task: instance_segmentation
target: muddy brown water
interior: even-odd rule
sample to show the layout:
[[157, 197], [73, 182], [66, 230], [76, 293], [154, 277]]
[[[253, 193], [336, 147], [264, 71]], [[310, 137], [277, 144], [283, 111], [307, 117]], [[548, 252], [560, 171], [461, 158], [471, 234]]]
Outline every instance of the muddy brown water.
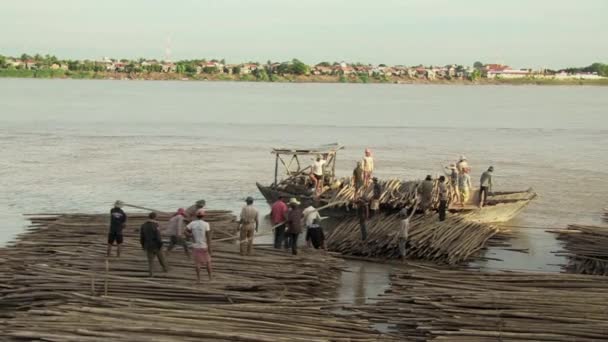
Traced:
[[[472, 164], [474, 182], [488, 165], [495, 165], [495, 190], [521, 190], [532, 187], [541, 195], [509, 225], [535, 228], [514, 228], [513, 248], [529, 249], [529, 254], [494, 248], [486, 256], [497, 259], [477, 265], [489, 269], [557, 271], [564, 260], [551, 254], [561, 246], [544, 228], [564, 227], [570, 223], [600, 224], [601, 208], [608, 206], [608, 97], [603, 87], [473, 86], [376, 85], [101, 81], [0, 79], [0, 245], [15, 237], [27, 224], [20, 214], [30, 212], [107, 212], [115, 199], [159, 209], [176, 209], [204, 197], [211, 208], [238, 210], [246, 196], [253, 194], [262, 213], [269, 211], [255, 187], [255, 182], [271, 183], [274, 170], [270, 147], [315, 145], [337, 141], [348, 147], [338, 155], [338, 175], [348, 175], [366, 146], [374, 151], [378, 176], [417, 179], [440, 173], [440, 168], [464, 153]], [[354, 301], [380, 293], [387, 287], [390, 266], [349, 261], [350, 272], [345, 272], [340, 297]]]

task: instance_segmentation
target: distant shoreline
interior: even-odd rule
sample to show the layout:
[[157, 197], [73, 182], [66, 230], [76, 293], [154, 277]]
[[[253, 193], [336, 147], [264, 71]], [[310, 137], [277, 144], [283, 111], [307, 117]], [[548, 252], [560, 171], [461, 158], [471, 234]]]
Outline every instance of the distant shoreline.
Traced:
[[46, 79], [77, 79], [110, 80], [181, 81], [203, 81], [246, 82], [279, 83], [321, 83], [330, 84], [337, 83], [360, 84], [391, 84], [450, 85], [544, 85], [548, 86], [557, 85], [567, 85], [574, 86], [578, 85], [589, 86], [608, 86], [608, 79], [570, 79], [532, 78], [516, 78], [506, 79], [496, 78], [492, 79], [482, 78], [473, 81], [466, 79], [438, 79], [432, 80], [421, 78], [400, 77], [396, 76], [380, 78], [370, 77], [363, 79], [354, 75], [347, 77], [343, 77], [335, 75], [288, 75], [276, 77], [271, 81], [258, 80], [252, 75], [201, 74], [189, 75], [178, 73], [162, 73], [158, 72], [144, 73], [92, 72], [72, 72], [61, 70], [44, 70], [44, 72], [38, 72], [34, 70], [0, 70], [0, 78], [23, 78]]

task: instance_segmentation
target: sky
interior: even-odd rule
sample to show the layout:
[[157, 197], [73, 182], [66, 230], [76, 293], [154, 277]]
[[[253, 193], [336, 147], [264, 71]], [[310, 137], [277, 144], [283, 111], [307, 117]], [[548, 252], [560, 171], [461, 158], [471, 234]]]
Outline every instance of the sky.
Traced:
[[30, 0], [26, 1], [3, 1], [0, 12], [0, 55], [19, 55], [24, 52], [56, 55], [60, 58], [79, 59], [99, 59], [104, 57], [165, 59], [169, 47], [171, 60], [202, 58], [225, 58], [228, 62], [265, 61], [282, 61], [298, 58], [309, 64], [325, 61], [347, 61], [377, 64], [430, 65], [460, 64], [471, 65], [476, 61], [507, 64], [514, 67], [553, 68], [588, 65], [594, 62], [608, 62], [608, 45], [605, 40], [608, 33], [608, 0], [296, 0]]

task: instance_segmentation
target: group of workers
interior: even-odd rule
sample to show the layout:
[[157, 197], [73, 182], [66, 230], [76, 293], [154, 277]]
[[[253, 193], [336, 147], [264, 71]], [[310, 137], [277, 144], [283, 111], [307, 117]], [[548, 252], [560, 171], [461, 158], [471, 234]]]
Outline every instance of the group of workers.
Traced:
[[[166, 251], [170, 253], [176, 245], [182, 246], [186, 255], [190, 258], [190, 253], [186, 242], [186, 238], [192, 239], [192, 257], [194, 262], [197, 279], [201, 283], [200, 270], [202, 266], [206, 266], [209, 278], [212, 279], [211, 249], [211, 231], [209, 223], [204, 220], [206, 214], [204, 209], [206, 201], [200, 200], [186, 210], [182, 208], [178, 209], [169, 220], [166, 229], [171, 241]], [[160, 224], [155, 211], [148, 214], [148, 219], [140, 226], [140, 245], [146, 253], [150, 278], [153, 276], [153, 266], [154, 258], [158, 260], [164, 272], [169, 272], [169, 267], [162, 249], [163, 243]], [[117, 251], [116, 256], [120, 257], [121, 246], [124, 240], [123, 231], [126, 226], [127, 216], [122, 209], [124, 202], [116, 201], [110, 212], [110, 227], [108, 236], [107, 257], [111, 255], [112, 246], [116, 244]]]
[[[302, 203], [298, 199], [281, 196], [271, 206], [270, 217], [274, 233], [274, 248], [291, 249], [292, 254], [298, 255], [298, 236], [306, 229], [305, 241], [308, 247], [326, 249], [324, 233], [320, 223], [322, 218], [310, 199]], [[211, 229], [209, 223], [205, 221], [205, 200], [200, 200], [186, 210], [179, 208], [168, 221], [166, 228], [169, 237], [168, 254], [177, 246], [182, 247], [187, 257], [191, 257], [186, 239], [192, 240], [192, 256], [198, 282], [201, 281], [200, 273], [201, 267], [206, 266], [210, 281], [212, 277], [211, 248]], [[379, 210], [379, 206], [382, 188], [376, 177], [372, 177], [374, 166], [371, 150], [366, 149], [363, 159], [358, 162], [353, 174], [353, 183], [356, 189], [354, 197], [363, 241], [367, 239], [366, 221]], [[461, 156], [458, 162], [448, 166], [446, 174], [438, 178], [439, 205], [437, 209], [440, 221], [445, 221], [449, 194], [446, 176], [453, 195], [452, 201], [463, 206], [467, 203], [472, 188], [470, 175], [471, 169], [465, 156]], [[429, 174], [418, 187], [415, 204], [398, 212], [401, 218], [399, 237], [399, 245], [400, 255], [405, 259], [410, 219], [416, 211], [426, 213], [432, 209], [434, 180]], [[162, 249], [163, 245], [160, 226], [155, 211], [148, 214], [148, 220], [140, 226], [140, 243], [147, 256], [150, 276], [153, 276], [153, 261], [157, 258], [164, 271], [168, 272], [168, 266]], [[253, 206], [254, 201], [253, 197], [247, 197], [238, 220], [240, 255], [253, 255], [253, 239], [260, 226], [258, 210]], [[127, 223], [127, 216], [122, 209], [124, 202], [116, 201], [110, 212], [110, 224], [108, 236], [107, 257], [111, 255], [112, 246], [116, 244], [117, 251], [116, 255], [120, 257], [123, 236], [122, 232]], [[492, 191], [494, 167], [490, 166], [480, 177], [479, 207], [485, 206], [488, 194]], [[326, 160], [319, 156], [312, 166], [311, 176], [317, 195], [322, 190]], [[371, 180], [374, 192], [370, 201], [361, 196], [362, 189], [366, 188]]]

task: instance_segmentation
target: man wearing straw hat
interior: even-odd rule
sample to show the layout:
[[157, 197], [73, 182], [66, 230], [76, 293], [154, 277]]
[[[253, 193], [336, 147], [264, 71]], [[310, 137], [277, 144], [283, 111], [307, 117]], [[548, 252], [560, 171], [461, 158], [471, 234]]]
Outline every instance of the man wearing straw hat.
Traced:
[[302, 232], [303, 228], [302, 229], [303, 212], [300, 206], [300, 202], [295, 198], [290, 198], [289, 205], [291, 209], [287, 214], [287, 218], [286, 222], [287, 228], [287, 233], [289, 238], [289, 242], [291, 246], [293, 255], [297, 255], [297, 242], [299, 234]]
[[240, 255], [251, 255], [253, 251], [253, 241], [255, 232], [257, 232], [259, 228], [259, 215], [257, 209], [253, 205], [254, 199], [251, 197], [246, 197], [246, 206], [243, 207], [240, 214], [239, 226], [240, 234]]
[[117, 200], [114, 205], [110, 212], [110, 224], [108, 236], [107, 257], [110, 257], [112, 246], [115, 242], [117, 246], [117, 257], [120, 257], [121, 247], [122, 242], [123, 244], [123, 236], [122, 232], [126, 224], [127, 216], [121, 208], [124, 204], [121, 200]]

